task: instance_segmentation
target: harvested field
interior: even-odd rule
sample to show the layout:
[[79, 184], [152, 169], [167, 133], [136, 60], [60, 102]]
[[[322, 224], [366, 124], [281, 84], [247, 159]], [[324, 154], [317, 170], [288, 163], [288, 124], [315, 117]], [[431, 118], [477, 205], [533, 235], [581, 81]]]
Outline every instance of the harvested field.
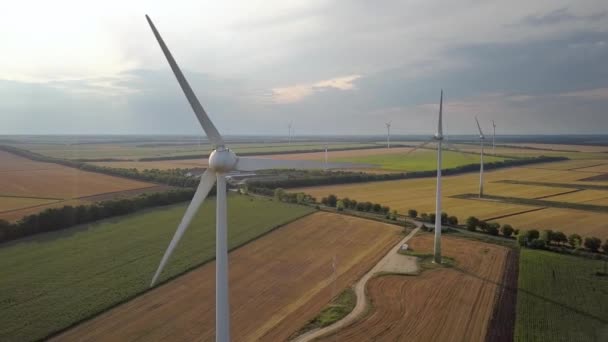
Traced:
[[553, 144], [531, 143], [513, 143], [509, 145], [528, 147], [544, 149], [551, 150], [559, 150], [579, 152], [608, 152], [608, 146], [604, 146], [600, 145], [596, 146], [592, 145], [580, 145], [558, 144]]
[[85, 197], [89, 197], [88, 201], [98, 200], [93, 196], [98, 196], [110, 194], [115, 197], [118, 193], [127, 192], [149, 191], [159, 186], [155, 184], [118, 177], [85, 171], [56, 164], [33, 161], [4, 151], [0, 151], [0, 218], [13, 220], [21, 217], [26, 213], [36, 212], [47, 207], [62, 205], [61, 201], [70, 201]]
[[549, 229], [562, 231], [567, 235], [576, 233], [584, 237], [594, 236], [603, 240], [608, 238], [608, 213], [592, 212], [579, 210], [555, 208], [547, 208], [542, 210], [515, 215], [495, 220], [501, 223], [507, 223], [521, 229]]
[[[501, 246], [445, 236], [443, 240], [444, 255], [455, 258], [457, 265], [453, 268], [440, 268], [426, 271], [418, 276], [401, 276], [393, 275], [381, 276], [371, 280], [368, 287], [371, 302], [373, 307], [364, 319], [340, 331], [321, 340], [330, 341], [461, 341], [484, 341], [489, 332], [490, 322], [499, 297], [500, 287], [505, 278], [504, 272], [510, 249]], [[414, 252], [432, 253], [432, 234], [424, 234], [411, 239], [409, 243]], [[513, 326], [502, 328], [512, 333]]]
[[[238, 249], [230, 254], [230, 295], [232, 315], [231, 333], [233, 341], [281, 341], [286, 339], [315, 316], [331, 300], [333, 288], [339, 292], [359, 278], [402, 238], [399, 227], [348, 216], [319, 212], [294, 222]], [[214, 263], [209, 263], [199, 268], [76, 327], [54, 338], [59, 341], [139, 340], [214, 340]], [[337, 282], [334, 288], [332, 281], [332, 260], [335, 256], [337, 263]]]
[[586, 203], [600, 205], [602, 201], [608, 199], [608, 191], [596, 190], [582, 190], [566, 194], [548, 197], [547, 200], [564, 202], [579, 203]]

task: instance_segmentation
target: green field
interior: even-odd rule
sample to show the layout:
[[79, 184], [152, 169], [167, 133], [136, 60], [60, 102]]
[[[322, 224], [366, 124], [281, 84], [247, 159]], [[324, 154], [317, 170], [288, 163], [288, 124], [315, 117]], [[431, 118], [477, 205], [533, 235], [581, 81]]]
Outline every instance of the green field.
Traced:
[[[39, 236], [0, 246], [0, 341], [23, 341], [39, 339], [145, 291], [185, 209], [185, 205], [177, 205], [104, 221], [84, 227]], [[309, 213], [313, 210], [307, 207], [274, 202], [269, 200], [236, 195], [229, 197], [229, 242], [230, 248], [240, 245], [280, 225]], [[201, 209], [161, 277], [161, 281], [181, 273], [215, 257], [215, 201], [209, 199]]]
[[[598, 277], [595, 272], [602, 270], [603, 262], [538, 250], [523, 249], [520, 256], [515, 337], [515, 341], [608, 341], [608, 277]], [[555, 271], [555, 280], [552, 276]]]
[[[341, 162], [362, 163], [378, 165], [384, 170], [397, 171], [421, 171], [436, 170], [437, 158], [436, 151], [424, 149], [426, 150], [418, 150], [410, 154], [401, 153], [391, 154], [381, 154], [353, 157], [337, 158], [331, 161]], [[464, 165], [479, 163], [479, 156], [474, 154], [454, 152], [450, 151], [443, 151], [443, 169], [453, 168]], [[484, 163], [504, 160], [507, 158], [484, 156]]]
[[[99, 159], [104, 158], [127, 159], [135, 160], [140, 158], [184, 156], [206, 154], [212, 150], [212, 146], [204, 143], [200, 145], [197, 143], [173, 141], [165, 143], [106, 143], [72, 144], [38, 144], [20, 143], [11, 145], [40, 154], [56, 158], [69, 159]], [[294, 142], [290, 144], [286, 142], [270, 142], [268, 143], [228, 143], [229, 147], [237, 153], [258, 153], [321, 150], [325, 147], [325, 142]], [[330, 149], [362, 148], [378, 145], [371, 143], [345, 142], [334, 142], [329, 144]]]

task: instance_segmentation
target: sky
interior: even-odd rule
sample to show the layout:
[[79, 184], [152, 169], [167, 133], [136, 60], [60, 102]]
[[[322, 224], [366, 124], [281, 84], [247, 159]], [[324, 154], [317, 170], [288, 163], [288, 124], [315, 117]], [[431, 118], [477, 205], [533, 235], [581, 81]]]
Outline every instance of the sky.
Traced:
[[608, 1], [525, 0], [521, 1], [447, 1], [425, 0], [403, 1], [338, 1], [316, 0], [292, 1], [123, 1], [107, 0], [96, 3], [69, 0], [39, 1], [21, 0], [4, 7], [0, 14], [0, 134], [201, 134], [201, 130], [143, 15], [149, 14], [220, 133], [231, 135], [286, 135], [291, 121], [296, 135], [384, 134], [386, 122], [391, 122], [393, 134], [433, 134], [436, 124], [440, 89], [444, 89], [444, 121], [447, 134], [475, 134], [475, 115], [487, 132], [495, 120], [498, 134], [599, 134], [608, 132]]

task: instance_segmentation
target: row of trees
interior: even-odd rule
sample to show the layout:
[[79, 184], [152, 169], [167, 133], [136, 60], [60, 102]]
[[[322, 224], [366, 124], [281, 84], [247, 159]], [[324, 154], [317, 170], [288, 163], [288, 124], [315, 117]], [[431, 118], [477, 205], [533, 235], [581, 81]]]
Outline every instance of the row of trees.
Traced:
[[102, 219], [132, 213], [141, 209], [172, 204], [189, 200], [194, 195], [194, 190], [188, 189], [180, 189], [170, 191], [147, 194], [142, 194], [136, 197], [128, 199], [119, 199], [104, 201], [88, 205], [70, 206], [70, 205], [58, 208], [48, 208], [36, 214], [29, 215], [24, 217], [16, 223], [11, 223], [0, 219], [0, 242], [11, 240], [35, 234], [59, 230], [74, 226], [80, 224], [93, 222]]
[[542, 249], [552, 246], [557, 246], [562, 247], [567, 246], [573, 249], [579, 249], [583, 247], [594, 253], [598, 253], [601, 247], [604, 253], [608, 254], [608, 238], [602, 245], [602, 241], [596, 237], [582, 237], [578, 234], [574, 233], [567, 236], [563, 232], [559, 231], [547, 230], [539, 231], [535, 229], [531, 229], [518, 235], [518, 242], [520, 246]]
[[[411, 218], [419, 218], [422, 222], [435, 223], [436, 217], [436, 213], [421, 213], [419, 217], [418, 216], [418, 212], [414, 209], [410, 209], [408, 212], [408, 216]], [[442, 212], [441, 217], [441, 225], [450, 225], [454, 226], [458, 225], [458, 218], [455, 216], [449, 216], [446, 212]]]
[[[283, 180], [261, 181], [255, 181], [249, 182], [249, 185], [256, 187], [279, 188], [287, 188], [336, 184], [340, 184], [364, 182], [431, 177], [435, 175], [436, 170], [410, 172], [406, 173], [372, 174], [362, 172], [328, 171], [307, 171], [288, 171], [288, 179]], [[484, 164], [486, 170], [548, 162], [567, 160], [565, 157], [540, 156], [522, 159], [510, 159]], [[454, 175], [478, 170], [480, 164], [469, 164], [443, 170], [444, 175]], [[281, 172], [285, 173], [287, 171], [283, 170]]]
[[316, 203], [316, 198], [310, 195], [303, 192], [293, 193], [287, 193], [284, 189], [278, 188], [274, 190], [273, 195], [276, 201], [281, 201], [290, 203], [305, 204], [312, 204]]

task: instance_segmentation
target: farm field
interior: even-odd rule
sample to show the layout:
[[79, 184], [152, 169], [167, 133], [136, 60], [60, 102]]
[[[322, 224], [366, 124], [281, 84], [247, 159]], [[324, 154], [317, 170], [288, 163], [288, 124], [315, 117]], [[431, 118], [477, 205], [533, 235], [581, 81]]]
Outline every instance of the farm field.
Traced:
[[608, 146], [596, 145], [582, 145], [560, 144], [553, 144], [531, 143], [513, 143], [508, 145], [538, 148], [552, 150], [559, 150], [579, 152], [608, 152]]
[[66, 201], [88, 198], [92, 200], [97, 195], [158, 188], [156, 184], [107, 175], [89, 172], [52, 163], [37, 162], [2, 151], [0, 151], [0, 218], [9, 220], [22, 217], [21, 209], [38, 211], [51, 206], [62, 205]]
[[608, 280], [594, 275], [601, 270], [604, 262], [532, 249], [523, 249], [520, 256], [515, 337], [515, 342], [524, 341], [605, 341], [608, 337]]
[[574, 233], [576, 233], [584, 237], [594, 236], [603, 240], [608, 238], [608, 213], [592, 212], [570, 209], [547, 208], [537, 211], [519, 214], [495, 220], [497, 222], [510, 224], [517, 228], [524, 229], [535, 229], [540, 230], [547, 229], [558, 230], [563, 232], [568, 235]]
[[[607, 220], [594, 220], [593, 218], [603, 217], [602, 213], [594, 213], [577, 210], [552, 208], [532, 211], [541, 207], [519, 204], [502, 203], [497, 201], [453, 198], [451, 196], [467, 193], [478, 193], [478, 173], [471, 173], [462, 175], [443, 177], [443, 210], [449, 214], [457, 216], [462, 223], [468, 216], [475, 216], [484, 220], [492, 220], [503, 224], [508, 223], [517, 228], [537, 228], [541, 226], [551, 229], [560, 230], [567, 234], [574, 233], [595, 234], [599, 237], [608, 237]], [[360, 201], [368, 201], [384, 204], [404, 214], [408, 209], [415, 209], [419, 212], [433, 212], [435, 207], [435, 194], [436, 180], [432, 178], [416, 179], [324, 186], [290, 189], [291, 192], [305, 192], [319, 198], [334, 194], [341, 198], [346, 197]], [[566, 195], [573, 188], [559, 187], [560, 182], [567, 185], [578, 184], [591, 184], [606, 185], [606, 182], [581, 182], [577, 180], [595, 174], [593, 173], [556, 169], [548, 169], [544, 167], [563, 162], [540, 164], [538, 168], [517, 167], [486, 172], [484, 190], [487, 195], [493, 195], [524, 198], [546, 198], [553, 201], [561, 196], [576, 196], [577, 192]], [[512, 180], [557, 183], [555, 186], [546, 186], [500, 183], [501, 180]], [[566, 161], [562, 163], [569, 163], [573, 161]]]
[[[372, 307], [367, 315], [359, 321], [332, 335], [327, 336], [323, 341], [399, 341], [403, 340], [422, 341], [485, 341], [493, 313], [497, 306], [499, 287], [503, 280], [509, 249], [505, 247], [469, 240], [445, 236], [442, 245], [444, 255], [454, 258], [456, 263], [455, 267], [428, 270], [417, 276], [387, 275], [374, 278], [368, 283], [368, 290]], [[431, 253], [433, 236], [429, 234], [423, 234], [415, 237], [408, 242], [414, 252]], [[509, 332], [509, 327], [502, 326], [503, 331]]]
[[[157, 209], [52, 233], [42, 234], [2, 245], [0, 251], [0, 341], [20, 341], [37, 340], [128, 299], [146, 290], [164, 252], [185, 210], [185, 204]], [[275, 227], [312, 212], [310, 208], [243, 196], [229, 196], [229, 247], [234, 248], [269, 231]], [[215, 201], [209, 200], [204, 204], [161, 277], [166, 280], [213, 258], [215, 251]]]
[[[214, 148], [210, 145], [205, 143], [199, 144], [189, 139], [160, 142], [105, 143], [80, 143], [76, 142], [59, 144], [30, 144], [24, 143], [11, 145], [44, 155], [57, 158], [68, 159], [103, 159], [110, 158], [115, 159], [136, 160], [141, 158], [187, 156], [188, 155], [207, 154]], [[229, 143], [230, 148], [237, 153], [253, 153], [257, 152], [264, 153], [270, 152], [315, 150], [324, 148], [326, 142], [294, 142], [290, 143], [284, 142], [250, 143]], [[330, 148], [347, 148], [377, 146], [373, 143], [351, 142], [330, 142]]]
[[[231, 338], [236, 341], [283, 341], [313, 318], [332, 298], [360, 277], [402, 238], [399, 227], [348, 216], [319, 212], [291, 223], [268, 235], [232, 252], [230, 258]], [[58, 341], [139, 340], [212, 340], [214, 336], [214, 263], [209, 263], [189, 273], [109, 311], [68, 331], [54, 339]], [[336, 259], [337, 283], [333, 285], [332, 258]]]

